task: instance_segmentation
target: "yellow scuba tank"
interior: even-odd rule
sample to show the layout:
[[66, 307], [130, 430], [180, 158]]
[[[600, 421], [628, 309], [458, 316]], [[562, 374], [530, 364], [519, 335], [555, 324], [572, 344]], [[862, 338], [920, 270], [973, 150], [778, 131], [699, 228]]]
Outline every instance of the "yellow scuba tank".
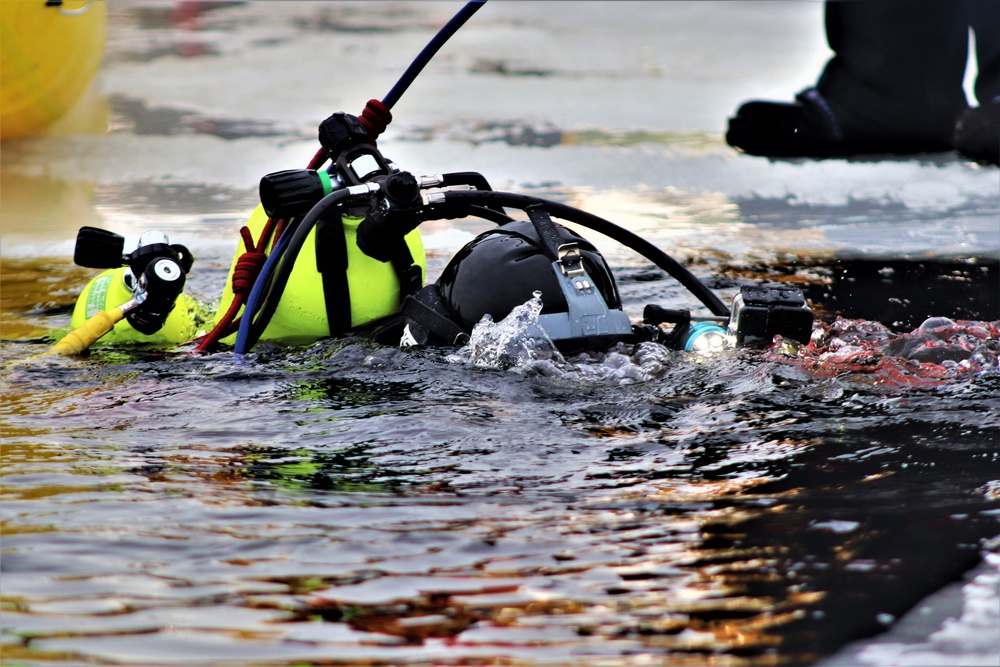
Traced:
[[43, 130], [66, 113], [88, 88], [99, 67], [104, 51], [107, 7], [105, 1], [85, 0], [63, 0], [58, 2], [42, 0], [4, 0], [0, 5], [0, 139], [32, 134]]
[[[120, 344], [146, 344], [173, 345], [190, 341], [197, 333], [199, 314], [199, 306], [191, 296], [182, 293], [177, 299], [174, 307], [159, 330], [149, 335], [140, 333], [125, 318], [118, 322], [111, 331], [101, 338], [101, 342]], [[109, 311], [129, 301], [133, 296], [129, 281], [134, 280], [128, 266], [106, 270], [97, 276], [84, 288], [75, 305], [70, 326], [75, 330], [100, 311]]]
[[[293, 343], [309, 342], [331, 335], [327, 314], [327, 307], [322, 275], [318, 268], [315, 237], [317, 229], [312, 229], [297, 258], [277, 307], [260, 339]], [[379, 261], [363, 253], [358, 247], [356, 239], [357, 229], [363, 218], [343, 216], [342, 220], [347, 252], [346, 276], [349, 294], [351, 327], [360, 327], [399, 312], [401, 305], [400, 283], [392, 263]], [[421, 285], [426, 278], [426, 259], [422, 239], [416, 229], [404, 237], [415, 264], [421, 268]], [[232, 286], [238, 259], [243, 254], [241, 245], [234, 257], [225, 288], [216, 316], [217, 321], [228, 311], [235, 297]], [[268, 218], [262, 206], [258, 206], [246, 223], [256, 245]], [[235, 333], [221, 341], [228, 344], [234, 344], [236, 337]]]

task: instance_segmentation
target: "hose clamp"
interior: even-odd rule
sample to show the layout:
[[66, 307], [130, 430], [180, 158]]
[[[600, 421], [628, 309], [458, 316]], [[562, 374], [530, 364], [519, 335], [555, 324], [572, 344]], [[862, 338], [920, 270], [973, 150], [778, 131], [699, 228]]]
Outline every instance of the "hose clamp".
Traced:
[[380, 185], [376, 182], [367, 182], [361, 184], [348, 187], [347, 192], [350, 197], [362, 197], [380, 191]]

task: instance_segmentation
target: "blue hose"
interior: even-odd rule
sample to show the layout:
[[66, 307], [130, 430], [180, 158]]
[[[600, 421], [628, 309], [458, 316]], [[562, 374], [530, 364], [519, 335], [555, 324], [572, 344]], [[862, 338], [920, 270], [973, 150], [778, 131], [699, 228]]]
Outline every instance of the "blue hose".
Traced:
[[238, 357], [249, 351], [263, 333], [275, 310], [305, 240], [321, 218], [332, 208], [339, 207], [352, 196], [351, 189], [339, 189], [325, 196], [300, 220], [293, 220], [285, 230], [265, 262], [248, 298], [238, 332], [234, 352]]
[[240, 357], [249, 350], [248, 339], [253, 318], [257, 311], [261, 300], [270, 281], [275, 268], [279, 262], [292, 236], [292, 229], [286, 229], [281, 235], [277, 243], [267, 258], [256, 280], [246, 303], [240, 323], [234, 348], [234, 353]]
[[424, 48], [413, 61], [408, 68], [389, 92], [381, 101], [390, 110], [440, 48], [469, 18], [485, 4], [486, 0], [469, 0], [434, 37]]

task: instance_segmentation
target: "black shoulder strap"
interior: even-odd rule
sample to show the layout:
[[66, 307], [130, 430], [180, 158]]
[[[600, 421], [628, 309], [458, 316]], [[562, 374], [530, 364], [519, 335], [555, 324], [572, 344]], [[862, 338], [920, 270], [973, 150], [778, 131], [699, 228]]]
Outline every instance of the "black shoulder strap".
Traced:
[[541, 242], [542, 248], [552, 261], [560, 260], [559, 249], [568, 242], [561, 237], [554, 223], [543, 205], [539, 203], [525, 208]]
[[[317, 269], [322, 277], [325, 305], [330, 334], [335, 335], [349, 331], [352, 327], [350, 293], [347, 275], [348, 265], [348, 257], [343, 224], [339, 218], [330, 220], [322, 219], [316, 224], [316, 247]], [[401, 301], [422, 288], [422, 268], [413, 261], [413, 257], [405, 240], [399, 239], [397, 247], [392, 249], [392, 257], [391, 261], [399, 283]]]
[[330, 334], [334, 335], [348, 331], [351, 327], [351, 309], [349, 285], [347, 277], [348, 259], [345, 235], [341, 219], [338, 215], [335, 219], [320, 219], [316, 226], [316, 253], [317, 269], [322, 277], [323, 289], [327, 318]]
[[399, 284], [401, 301], [421, 289], [423, 273], [421, 267], [415, 263], [405, 239], [398, 239], [398, 248], [393, 248], [391, 262], [396, 273]]

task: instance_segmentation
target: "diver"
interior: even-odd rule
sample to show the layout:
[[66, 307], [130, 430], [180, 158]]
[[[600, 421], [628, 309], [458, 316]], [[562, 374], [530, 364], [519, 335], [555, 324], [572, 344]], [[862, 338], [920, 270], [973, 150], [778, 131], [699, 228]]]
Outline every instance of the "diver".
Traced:
[[[236, 252], [211, 330], [201, 336], [196, 305], [182, 290], [193, 260], [185, 247], [170, 244], [162, 233], [144, 235], [135, 251], [125, 255], [123, 237], [90, 228], [81, 229], [74, 258], [79, 265], [108, 269], [90, 283], [78, 300], [70, 334], [52, 350], [59, 354], [78, 354], [103, 335], [119, 342], [184, 344], [199, 334], [194, 353], [230, 344], [238, 357], [248, 353], [259, 340], [304, 344], [329, 336], [364, 336], [388, 344], [459, 345], [468, 340], [475, 326], [487, 316], [497, 321], [541, 293], [542, 307], [537, 322], [546, 337], [563, 352], [651, 340], [679, 350], [716, 350], [728, 345], [769, 344], [777, 334], [806, 344], [811, 334], [812, 314], [799, 290], [790, 286], [743, 286], [730, 307], [686, 268], [647, 240], [602, 218], [563, 204], [525, 195], [494, 191], [480, 173], [462, 172], [416, 177], [383, 156], [376, 142], [392, 118], [391, 107], [448, 37], [481, 7], [485, 0], [468, 2], [430, 41], [383, 100], [370, 99], [360, 117], [338, 111], [318, 125], [320, 149], [305, 169], [269, 173], [260, 182], [260, 204], [240, 232], [244, 252]], [[595, 246], [556, 220], [594, 230], [634, 250], [683, 285], [710, 313], [700, 316], [651, 304], [644, 309], [642, 324], [633, 324], [624, 311], [614, 276]], [[426, 286], [426, 258], [418, 227], [426, 221], [460, 219], [471, 215], [498, 225], [470, 242], [454, 257], [434, 284]]]
[[[776, 334], [807, 344], [814, 318], [799, 290], [789, 286], [743, 286], [730, 307], [680, 263], [649, 242], [611, 222], [565, 204], [525, 195], [492, 190], [482, 174], [465, 172], [416, 177], [383, 156], [375, 141], [385, 124], [372, 121], [376, 113], [387, 111], [373, 99], [361, 118], [339, 111], [320, 123], [321, 157], [329, 166], [267, 174], [260, 182], [260, 205], [241, 232], [245, 251], [234, 258], [212, 331], [201, 338], [197, 351], [228, 343], [241, 356], [261, 340], [300, 344], [331, 336], [363, 336], [381, 343], [436, 346], [463, 345], [484, 316], [497, 322], [540, 293], [543, 305], [537, 323], [551, 343], [563, 353], [606, 348], [618, 343], [656, 342], [678, 350], [720, 349], [725, 346], [770, 343]], [[169, 291], [160, 288], [148, 258], [172, 257], [182, 276], [191, 266], [188, 251], [157, 236], [129, 255], [122, 255], [122, 238], [85, 227], [78, 238], [77, 263], [119, 272], [134, 288], [128, 317], [115, 328], [151, 336], [189, 306], [174, 281]], [[599, 232], [639, 253], [688, 289], [711, 314], [700, 316], [651, 304], [645, 308], [642, 324], [633, 324], [623, 309], [613, 272], [595, 246], [557, 219]], [[475, 216], [497, 224], [460, 249], [433, 284], [425, 286], [426, 260], [418, 227], [425, 221], [458, 219]], [[111, 306], [124, 295], [95, 280], [78, 301], [80, 316]], [[177, 337], [189, 334], [190, 328], [176, 327], [170, 332]]]

